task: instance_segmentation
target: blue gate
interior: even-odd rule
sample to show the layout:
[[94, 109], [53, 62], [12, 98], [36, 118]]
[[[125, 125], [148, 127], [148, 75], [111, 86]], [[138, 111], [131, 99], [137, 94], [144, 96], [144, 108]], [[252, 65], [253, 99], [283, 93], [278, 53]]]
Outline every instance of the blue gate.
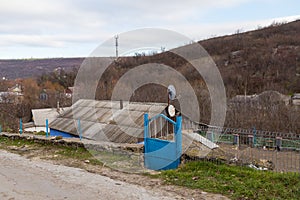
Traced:
[[[157, 115], [153, 118], [149, 119], [147, 112], [144, 116], [144, 164], [146, 168], [154, 170], [161, 170], [174, 169], [178, 167], [180, 163], [180, 159], [182, 151], [182, 146], [181, 123], [181, 116], [176, 116], [176, 122], [162, 114]], [[164, 131], [165, 137], [155, 138], [151, 137], [154, 135], [148, 130], [150, 129], [149, 124], [159, 118], [162, 125], [162, 120], [164, 120], [164, 125], [165, 126], [161, 125], [160, 130], [160, 137]], [[169, 131], [171, 131], [173, 135], [172, 140], [168, 140]], [[168, 128], [170, 124], [173, 127]], [[157, 131], [153, 134], [156, 135]]]

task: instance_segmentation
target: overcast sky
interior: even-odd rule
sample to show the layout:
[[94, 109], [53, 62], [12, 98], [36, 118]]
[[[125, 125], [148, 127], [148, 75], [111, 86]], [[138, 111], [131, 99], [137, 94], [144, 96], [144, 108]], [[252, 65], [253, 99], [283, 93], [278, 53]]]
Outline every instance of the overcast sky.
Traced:
[[[300, 0], [294, 0], [184, 0], [118, 0], [0, 0], [0, 59], [15, 58], [35, 58], [88, 56], [97, 46], [115, 35], [120, 33], [142, 28], [160, 28], [172, 30], [185, 35], [193, 40], [199, 40], [217, 36], [235, 33], [238, 29], [244, 31], [256, 29], [260, 26], [265, 26], [270, 24], [274, 21], [279, 22], [300, 19]], [[118, 40], [122, 45], [122, 37]]]

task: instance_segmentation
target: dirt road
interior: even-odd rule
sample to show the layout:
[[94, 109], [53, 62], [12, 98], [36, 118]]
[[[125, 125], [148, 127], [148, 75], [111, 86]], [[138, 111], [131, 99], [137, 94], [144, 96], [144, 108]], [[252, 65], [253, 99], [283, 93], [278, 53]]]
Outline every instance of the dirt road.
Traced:
[[0, 200], [19, 200], [51, 199], [55, 200], [66, 199], [70, 199], [74, 200], [79, 199], [90, 199], [88, 200], [99, 199], [170, 199], [179, 198], [173, 195], [165, 192], [161, 193], [157, 191], [152, 191], [143, 187], [120, 181], [114, 180], [110, 178], [96, 174], [90, 173], [84, 170], [60, 165], [55, 165], [49, 162], [30, 160], [15, 154], [0, 150]]

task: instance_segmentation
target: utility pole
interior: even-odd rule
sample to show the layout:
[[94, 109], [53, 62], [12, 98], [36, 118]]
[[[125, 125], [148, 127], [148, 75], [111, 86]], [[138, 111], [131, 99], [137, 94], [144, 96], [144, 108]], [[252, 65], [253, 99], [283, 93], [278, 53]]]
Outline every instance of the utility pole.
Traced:
[[118, 40], [119, 36], [117, 35], [115, 36], [115, 40], [116, 54], [116, 58], [118, 58]]

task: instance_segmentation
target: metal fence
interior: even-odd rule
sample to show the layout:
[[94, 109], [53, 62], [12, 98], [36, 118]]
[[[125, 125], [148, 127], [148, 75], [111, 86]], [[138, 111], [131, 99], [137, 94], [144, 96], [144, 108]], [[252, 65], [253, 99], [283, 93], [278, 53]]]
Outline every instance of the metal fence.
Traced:
[[[271, 170], [279, 172], [295, 172], [300, 173], [300, 134], [292, 133], [275, 132], [262, 130], [257, 130], [253, 127], [252, 129], [242, 129], [211, 126], [191, 121], [189, 118], [183, 116], [182, 129], [186, 132], [196, 132], [211, 141], [219, 145], [219, 148], [211, 150], [205, 157], [199, 157], [187, 158], [192, 160], [220, 161], [238, 165], [247, 166], [261, 170]], [[162, 132], [172, 133], [172, 128], [168, 125], [164, 124], [159, 121], [155, 121], [150, 127], [156, 135], [156, 137], [167, 137], [162, 134]], [[167, 131], [163, 129], [169, 129]]]
[[207, 156], [207, 160], [223, 160], [230, 163], [234, 163], [238, 165], [247, 165], [253, 168], [264, 170], [271, 170], [279, 172], [295, 172], [300, 173], [300, 135], [292, 133], [285, 133], [265, 131], [255, 130], [255, 127], [251, 130], [226, 128], [208, 127], [202, 127], [204, 126], [198, 128], [198, 133], [203, 136], [219, 145], [219, 149], [212, 150], [210, 154]]

